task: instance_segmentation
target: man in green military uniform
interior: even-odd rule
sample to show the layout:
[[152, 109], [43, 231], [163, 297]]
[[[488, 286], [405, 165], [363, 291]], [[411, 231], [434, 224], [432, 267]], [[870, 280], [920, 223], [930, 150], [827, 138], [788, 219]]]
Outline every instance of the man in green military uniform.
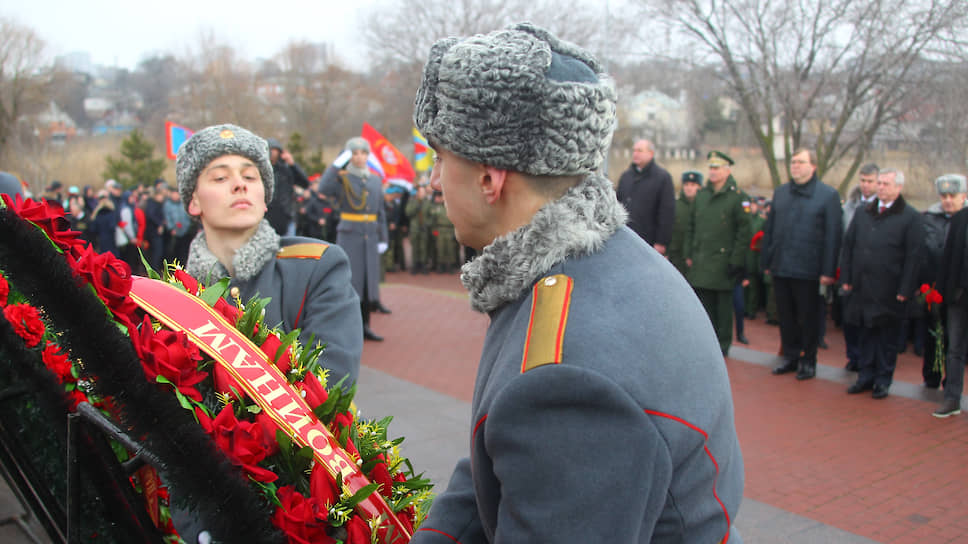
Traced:
[[720, 151], [712, 151], [707, 156], [709, 168], [707, 185], [697, 193], [692, 220], [687, 231], [685, 247], [686, 264], [688, 268], [687, 279], [696, 291], [716, 331], [722, 353], [726, 355], [731, 344], [733, 328], [733, 308], [732, 293], [737, 281], [745, 276], [745, 265], [750, 237], [749, 228], [749, 217], [744, 208], [743, 202], [748, 200], [748, 196], [740, 190], [731, 174], [732, 158]]
[[416, 188], [416, 193], [407, 203], [405, 210], [410, 226], [409, 235], [412, 255], [411, 274], [427, 273], [429, 246], [431, 238], [429, 224], [429, 219], [431, 203], [428, 197], [427, 183], [422, 183]]
[[765, 216], [762, 212], [761, 205], [764, 201], [760, 198], [751, 201], [750, 212], [750, 227], [751, 239], [746, 268], [750, 282], [745, 288], [745, 316], [751, 319], [755, 318], [761, 303], [760, 295], [763, 290], [763, 276], [759, 261], [761, 252], [760, 239], [757, 235], [763, 228], [765, 221]]
[[696, 171], [687, 171], [682, 174], [681, 181], [681, 189], [675, 205], [675, 216], [672, 234], [667, 254], [670, 261], [684, 277], [688, 273], [685, 261], [685, 239], [689, 224], [692, 220], [695, 199], [698, 192], [702, 188], [703, 177], [701, 173]]
[[430, 222], [435, 248], [435, 264], [438, 273], [450, 273], [456, 265], [456, 250], [454, 225], [447, 216], [441, 191], [434, 191], [430, 217]]

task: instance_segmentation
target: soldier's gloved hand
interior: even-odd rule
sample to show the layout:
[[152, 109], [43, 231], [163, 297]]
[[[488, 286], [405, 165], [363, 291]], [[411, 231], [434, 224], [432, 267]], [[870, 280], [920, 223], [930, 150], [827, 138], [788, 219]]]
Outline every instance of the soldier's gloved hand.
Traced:
[[730, 277], [736, 281], [743, 280], [746, 276], [746, 271], [744, 267], [732, 265], [728, 265], [727, 272]]
[[384, 242], [378, 242], [377, 245], [378, 253], [382, 255], [382, 254], [386, 252], [388, 248], [388, 243]]

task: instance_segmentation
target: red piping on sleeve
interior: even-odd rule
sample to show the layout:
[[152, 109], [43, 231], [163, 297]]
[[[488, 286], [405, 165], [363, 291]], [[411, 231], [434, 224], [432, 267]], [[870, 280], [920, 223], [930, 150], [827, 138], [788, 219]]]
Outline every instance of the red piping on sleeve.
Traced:
[[[669, 419], [679, 423], [701, 434], [704, 439], [704, 450], [714, 466], [717, 479], [718, 479], [719, 469], [718, 463], [706, 444], [708, 441], [708, 434], [700, 428], [678, 417], [661, 412], [650, 410], [644, 410], [645, 413], [652, 415]], [[716, 482], [714, 479], [713, 486], [713, 495], [723, 511], [726, 521], [726, 533], [721, 542], [724, 544], [729, 541], [729, 532], [731, 525], [730, 517], [726, 508], [716, 492]]]

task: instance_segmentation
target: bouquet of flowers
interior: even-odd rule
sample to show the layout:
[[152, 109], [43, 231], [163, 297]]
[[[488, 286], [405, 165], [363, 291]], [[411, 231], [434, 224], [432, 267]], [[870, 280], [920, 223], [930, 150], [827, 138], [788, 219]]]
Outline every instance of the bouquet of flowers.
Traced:
[[[297, 330], [284, 334], [263, 322], [263, 309], [269, 300], [226, 301], [227, 279], [205, 288], [177, 266], [167, 266], [159, 273], [149, 270], [149, 278], [132, 277], [128, 265], [108, 253], [97, 254], [71, 230], [63, 212], [36, 201], [5, 198], [0, 211], [0, 329], [7, 324], [14, 334], [0, 335], [14, 350], [43, 368], [52, 390], [60, 392], [66, 412], [88, 402], [136, 438], [162, 462], [157, 471], [146, 466], [130, 478], [130, 487], [142, 496], [150, 518], [167, 542], [182, 542], [171, 516], [174, 508], [189, 512], [221, 542], [405, 543], [426, 514], [432, 499], [430, 482], [416, 473], [397, 448], [403, 440], [387, 438], [389, 419], [359, 420], [352, 402], [355, 386], [328, 383], [328, 373], [318, 365], [324, 346], [300, 346]], [[111, 445], [120, 463], [134, 453], [116, 443]]]
[[934, 339], [935, 343], [934, 358], [932, 365], [933, 370], [939, 374], [943, 372], [945, 361], [945, 342], [941, 316], [940, 315], [940, 306], [943, 301], [943, 297], [933, 286], [926, 284], [922, 284], [919, 289], [919, 301], [924, 304], [928, 315], [931, 316], [931, 325], [928, 330]]

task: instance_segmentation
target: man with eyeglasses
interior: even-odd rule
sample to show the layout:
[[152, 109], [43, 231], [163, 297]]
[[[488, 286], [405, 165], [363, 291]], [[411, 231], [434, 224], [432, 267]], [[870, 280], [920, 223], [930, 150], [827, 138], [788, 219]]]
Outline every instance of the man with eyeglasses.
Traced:
[[761, 241], [761, 264], [764, 274], [770, 274], [773, 281], [781, 336], [782, 363], [773, 369], [773, 374], [780, 375], [796, 371], [797, 380], [807, 380], [815, 377], [819, 336], [820, 309], [824, 299], [819, 295], [834, 284], [842, 233], [842, 214], [839, 195], [836, 190], [822, 182], [816, 174], [817, 162], [815, 153], [807, 149], [798, 149], [790, 158], [791, 181], [775, 189], [770, 212], [764, 226], [764, 235]]

